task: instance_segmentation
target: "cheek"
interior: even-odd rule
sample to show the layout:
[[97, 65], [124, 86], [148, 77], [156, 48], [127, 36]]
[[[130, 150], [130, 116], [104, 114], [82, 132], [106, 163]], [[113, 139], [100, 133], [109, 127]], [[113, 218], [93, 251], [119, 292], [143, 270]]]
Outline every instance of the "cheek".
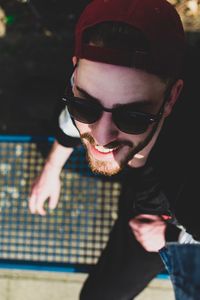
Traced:
[[120, 140], [125, 140], [129, 141], [133, 144], [136, 145], [143, 141], [146, 137], [148, 135], [147, 131], [146, 133], [136, 135], [123, 133], [120, 134], [119, 137]]
[[78, 129], [81, 134], [86, 133], [90, 133], [91, 131], [91, 129], [90, 129], [88, 124], [85, 124], [81, 122], [79, 122], [75, 120], [75, 123]]

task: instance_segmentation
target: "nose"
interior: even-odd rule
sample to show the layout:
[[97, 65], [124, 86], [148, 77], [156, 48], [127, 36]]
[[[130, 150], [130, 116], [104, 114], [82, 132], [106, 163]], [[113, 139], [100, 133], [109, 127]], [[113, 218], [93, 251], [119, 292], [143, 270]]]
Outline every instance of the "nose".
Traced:
[[103, 112], [102, 116], [101, 117], [98, 121], [93, 124], [90, 125], [91, 132], [94, 139], [97, 144], [97, 145], [101, 145], [103, 146], [115, 141], [119, 134], [119, 131], [115, 124], [113, 122], [112, 118], [112, 114], [109, 112]]

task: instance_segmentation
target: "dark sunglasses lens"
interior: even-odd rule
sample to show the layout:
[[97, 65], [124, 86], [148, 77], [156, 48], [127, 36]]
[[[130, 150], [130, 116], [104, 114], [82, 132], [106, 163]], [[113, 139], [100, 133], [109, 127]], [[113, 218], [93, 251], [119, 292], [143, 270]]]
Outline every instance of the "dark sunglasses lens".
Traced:
[[134, 112], [133, 113], [126, 111], [118, 111], [114, 114], [113, 118], [116, 124], [120, 130], [126, 133], [131, 134], [141, 134], [145, 132], [148, 128], [151, 122], [150, 123], [149, 119], [138, 113], [138, 114]]
[[67, 106], [70, 113], [74, 119], [83, 123], [90, 124], [94, 123], [95, 122], [99, 119], [101, 114], [101, 110], [90, 102], [85, 99], [84, 100], [74, 97], [68, 102]]

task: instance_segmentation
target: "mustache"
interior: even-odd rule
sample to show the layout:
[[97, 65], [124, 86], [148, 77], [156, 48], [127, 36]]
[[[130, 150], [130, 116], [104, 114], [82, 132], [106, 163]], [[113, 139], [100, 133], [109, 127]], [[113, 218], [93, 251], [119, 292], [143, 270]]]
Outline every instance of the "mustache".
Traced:
[[[105, 148], [111, 149], [116, 148], [123, 145], [124, 146], [134, 147], [134, 144], [129, 141], [125, 140], [123, 141], [114, 141], [109, 143], [105, 145], [100, 145], [103, 146]], [[91, 145], [95, 146], [96, 145], [97, 147], [97, 144], [96, 144], [94, 139], [89, 133], [85, 133], [80, 135], [81, 139], [84, 139], [88, 141]]]

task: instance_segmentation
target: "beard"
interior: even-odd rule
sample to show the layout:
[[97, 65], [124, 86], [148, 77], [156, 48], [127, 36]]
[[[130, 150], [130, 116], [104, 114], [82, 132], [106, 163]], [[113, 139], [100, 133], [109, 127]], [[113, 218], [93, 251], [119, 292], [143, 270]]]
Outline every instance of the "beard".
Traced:
[[109, 144], [104, 147], [110, 149], [114, 148], [119, 147], [119, 151], [123, 152], [123, 147], [127, 146], [129, 150], [124, 153], [124, 155], [123, 156], [121, 152], [121, 157], [117, 159], [113, 159], [109, 161], [105, 161], [96, 159], [90, 152], [89, 149], [89, 145], [95, 146], [96, 144], [93, 138], [90, 134], [86, 133], [85, 133], [81, 135], [81, 139], [84, 146], [86, 150], [86, 154], [90, 169], [95, 173], [107, 176], [112, 176], [117, 174], [123, 170], [124, 168], [133, 157], [136, 154], [140, 151], [145, 147], [149, 140], [149, 135], [141, 142], [136, 145], [129, 141], [116, 141]]
[[103, 175], [108, 176], [112, 176], [118, 174], [123, 168], [123, 167], [114, 163], [102, 161], [95, 159], [90, 155], [89, 154], [87, 150], [87, 157], [90, 169], [94, 172], [94, 173]]

